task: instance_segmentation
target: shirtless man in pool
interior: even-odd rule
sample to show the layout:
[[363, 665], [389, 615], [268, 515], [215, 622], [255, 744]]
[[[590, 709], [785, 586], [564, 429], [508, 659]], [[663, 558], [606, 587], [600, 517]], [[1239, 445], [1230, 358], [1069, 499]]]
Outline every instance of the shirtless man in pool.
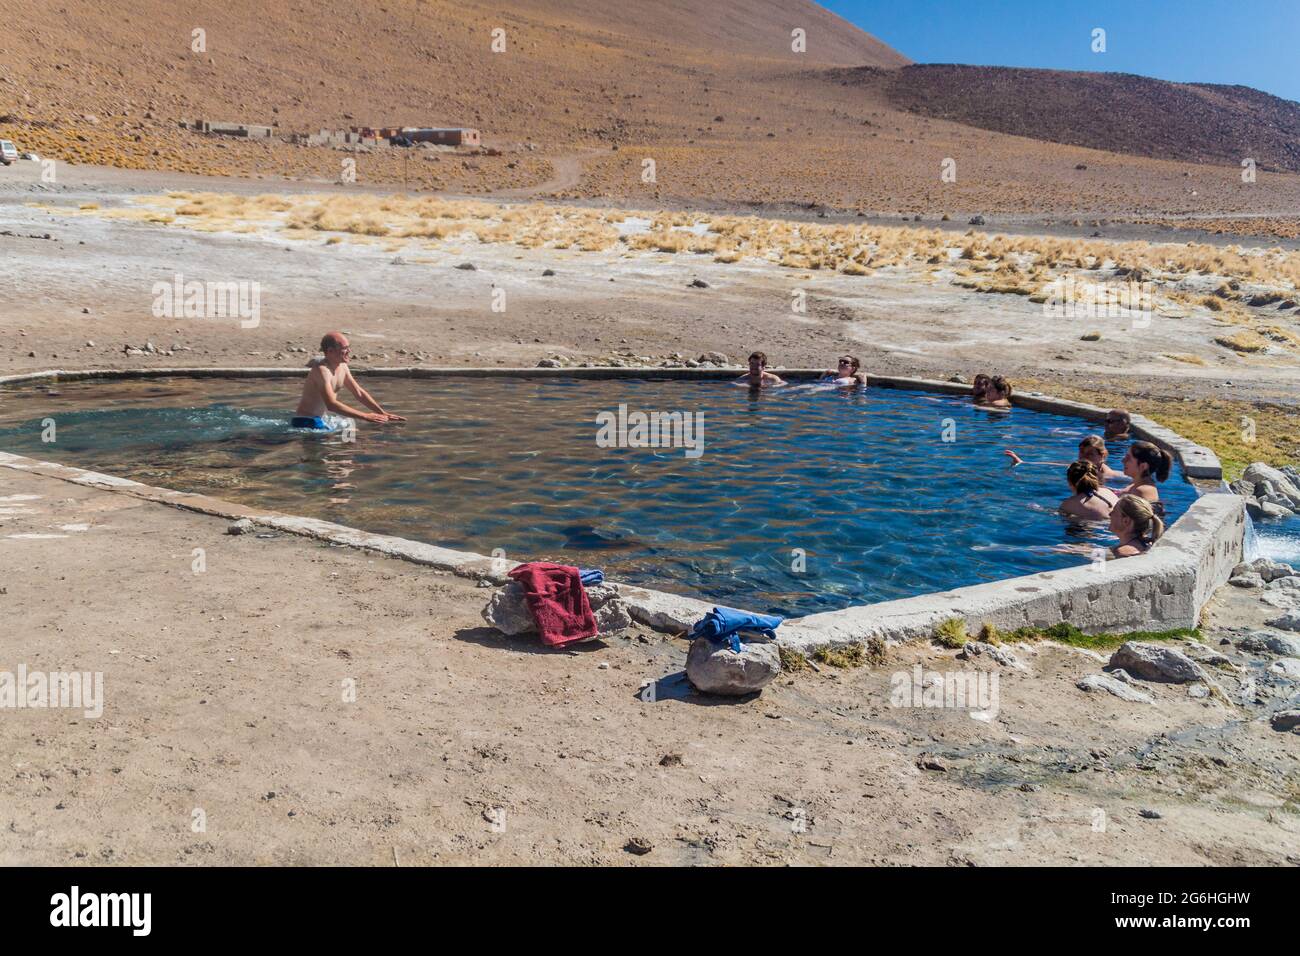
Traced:
[[[326, 411], [374, 423], [404, 422], [406, 418], [385, 412], [381, 405], [356, 382], [347, 364], [351, 346], [341, 332], [329, 332], [322, 338], [321, 345], [325, 360], [312, 363], [291, 427], [323, 429], [328, 427], [322, 418]], [[338, 400], [337, 393], [345, 387], [369, 409], [370, 413], [354, 409]]]

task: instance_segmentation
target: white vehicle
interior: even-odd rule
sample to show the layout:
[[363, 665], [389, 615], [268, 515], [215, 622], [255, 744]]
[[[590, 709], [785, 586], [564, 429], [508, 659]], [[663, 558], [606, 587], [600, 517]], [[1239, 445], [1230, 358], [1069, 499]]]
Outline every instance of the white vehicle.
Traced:
[[6, 166], [10, 165], [19, 158], [19, 153], [15, 146], [11, 141], [5, 140], [0, 140], [0, 161]]

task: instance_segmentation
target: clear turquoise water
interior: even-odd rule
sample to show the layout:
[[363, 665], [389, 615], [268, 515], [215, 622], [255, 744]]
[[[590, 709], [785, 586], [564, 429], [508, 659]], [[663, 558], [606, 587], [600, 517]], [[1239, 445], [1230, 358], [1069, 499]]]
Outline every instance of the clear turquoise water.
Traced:
[[[358, 426], [357, 441], [305, 435], [287, 428], [300, 386], [291, 380], [170, 380], [16, 389], [0, 394], [0, 449], [61, 461], [155, 484], [213, 495], [485, 554], [500, 548], [510, 560], [551, 559], [603, 569], [612, 577], [757, 610], [793, 615], [906, 596], [1083, 563], [1085, 555], [1058, 552], [1060, 544], [1109, 546], [1115, 542], [1106, 529], [1065, 520], [1054, 509], [1068, 493], [1063, 465], [1008, 468], [1001, 449], [1012, 446], [1027, 460], [1069, 462], [1089, 425], [1081, 420], [1018, 409], [1006, 415], [977, 410], [961, 399], [885, 388], [851, 392], [803, 387], [754, 394], [728, 383], [477, 379], [407, 380], [374, 377], [367, 384], [386, 406], [411, 418], [406, 426]], [[596, 414], [622, 404], [633, 410], [703, 413], [704, 453], [692, 460], [680, 449], [598, 448]], [[1160, 489], [1172, 521], [1196, 495], [1177, 470]], [[56, 442], [41, 442], [42, 419], [55, 422]], [[1126, 446], [1111, 444], [1111, 466], [1118, 468]]]

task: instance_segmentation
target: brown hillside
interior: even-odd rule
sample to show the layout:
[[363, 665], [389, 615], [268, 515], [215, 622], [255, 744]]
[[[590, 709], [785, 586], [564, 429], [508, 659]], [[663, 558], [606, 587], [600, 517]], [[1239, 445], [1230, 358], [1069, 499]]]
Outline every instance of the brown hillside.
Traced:
[[[1247, 189], [1232, 169], [1147, 158], [1158, 154], [1239, 163], [1238, 145], [1249, 120], [1195, 138], [1180, 124], [1155, 154], [1136, 125], [1111, 141], [1091, 135], [1090, 144], [1142, 155], [1123, 155], [1025, 138], [1030, 135], [1068, 139], [1069, 129], [1048, 128], [1027, 106], [1000, 128], [978, 129], [978, 94], [950, 120], [908, 111], [925, 105], [902, 95], [908, 84], [949, 74], [915, 66], [876, 39], [807, 0], [671, 0], [624, 5], [594, 0], [355, 0], [138, 0], [109, 6], [100, 0], [61, 0], [35, 16], [29, 0], [0, 0], [0, 134], [25, 149], [68, 162], [246, 177], [338, 181], [345, 162], [355, 162], [357, 183], [447, 192], [592, 198], [640, 204], [717, 202], [738, 205], [801, 204], [930, 216], [1001, 212], [1020, 214], [1274, 215], [1300, 207], [1300, 177], [1267, 173]], [[369, 152], [209, 136], [178, 128], [178, 120], [199, 118], [273, 125], [280, 134], [354, 125], [471, 125], [496, 153], [385, 149]], [[1263, 118], [1272, 98], [1235, 88], [1212, 88], [1198, 94], [1197, 107], [1227, 124], [1235, 108]], [[1254, 154], [1263, 169], [1290, 161], [1271, 131]], [[940, 163], [949, 156], [960, 163], [957, 182], [940, 181]], [[807, 53], [791, 52], [790, 30], [807, 31]], [[491, 52], [492, 30], [506, 29], [506, 53]], [[206, 51], [190, 50], [194, 28], [206, 30]], [[641, 176], [646, 158], [658, 164], [653, 183]], [[1141, 104], [1112, 111], [1151, 116]], [[1179, 152], [1182, 141], [1200, 142], [1200, 152]]]
[[892, 105], [916, 114], [967, 124], [992, 131], [1133, 155], [1236, 165], [1249, 156], [1260, 169], [1300, 170], [1300, 104], [1241, 86], [1175, 83], [1129, 74], [952, 65], [913, 65], [900, 70], [862, 69], [843, 73], [871, 90], [883, 91]]

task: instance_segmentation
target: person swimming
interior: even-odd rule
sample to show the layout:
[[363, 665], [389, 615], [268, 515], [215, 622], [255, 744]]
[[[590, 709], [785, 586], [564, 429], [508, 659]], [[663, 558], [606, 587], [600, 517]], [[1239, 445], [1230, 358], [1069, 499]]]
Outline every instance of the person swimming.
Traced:
[[1104, 439], [1116, 441], [1130, 439], [1131, 415], [1126, 409], [1117, 408], [1109, 410], [1105, 416]]
[[745, 384], [754, 389], [775, 386], [781, 386], [786, 384], [779, 376], [766, 370], [768, 362], [767, 356], [762, 351], [755, 351], [748, 357], [749, 371], [736, 380], [733, 384]]
[[[356, 381], [346, 363], [351, 351], [347, 338], [341, 332], [329, 332], [322, 338], [320, 346], [325, 358], [311, 361], [301, 398], [291, 422], [291, 427], [324, 430], [330, 429], [323, 417], [327, 411], [361, 420], [379, 424], [407, 421], [404, 417], [389, 413], [363, 388]], [[372, 412], [365, 412], [354, 409], [338, 400], [337, 393], [345, 387]]]
[[1146, 553], [1162, 535], [1165, 529], [1163, 519], [1154, 512], [1150, 502], [1134, 494], [1120, 497], [1110, 514], [1110, 530], [1119, 538], [1119, 544], [1110, 550], [1116, 559]]
[[1000, 410], [1008, 410], [1013, 407], [1010, 400], [1013, 392], [1013, 386], [1004, 376], [993, 376], [985, 393], [985, 401], [977, 404], [984, 408]]
[[1066, 472], [1067, 481], [1074, 494], [1060, 503], [1060, 511], [1064, 514], [1088, 520], [1106, 520], [1119, 498], [1116, 494], [1102, 486], [1102, 480], [1096, 465], [1088, 461], [1075, 461], [1068, 466]]
[[987, 401], [987, 395], [991, 382], [990, 376], [984, 373], [979, 373], [973, 379], [971, 391], [971, 396], [975, 405], [984, 405]]
[[[1086, 436], [1079, 442], [1077, 461], [1092, 463], [1097, 469], [1103, 481], [1123, 480], [1128, 481], [1128, 477], [1124, 472], [1111, 469], [1107, 463], [1108, 450], [1103, 437], [1094, 434]], [[1004, 454], [1011, 458], [1011, 468], [1021, 464], [1048, 465], [1055, 467], [1067, 467], [1067, 462], [1027, 462], [1011, 449], [1004, 449]]]
[[822, 382], [832, 381], [837, 385], [847, 386], [860, 385], [864, 386], [868, 383], [866, 374], [860, 371], [860, 360], [854, 356], [846, 355], [838, 359], [837, 368], [833, 370], [827, 370], [821, 377]]
[[1147, 441], [1136, 441], [1131, 444], [1123, 461], [1123, 473], [1131, 479], [1131, 484], [1119, 493], [1121, 497], [1136, 497], [1148, 503], [1157, 516], [1163, 518], [1164, 510], [1156, 483], [1167, 479], [1171, 471], [1173, 460], [1169, 452]]

